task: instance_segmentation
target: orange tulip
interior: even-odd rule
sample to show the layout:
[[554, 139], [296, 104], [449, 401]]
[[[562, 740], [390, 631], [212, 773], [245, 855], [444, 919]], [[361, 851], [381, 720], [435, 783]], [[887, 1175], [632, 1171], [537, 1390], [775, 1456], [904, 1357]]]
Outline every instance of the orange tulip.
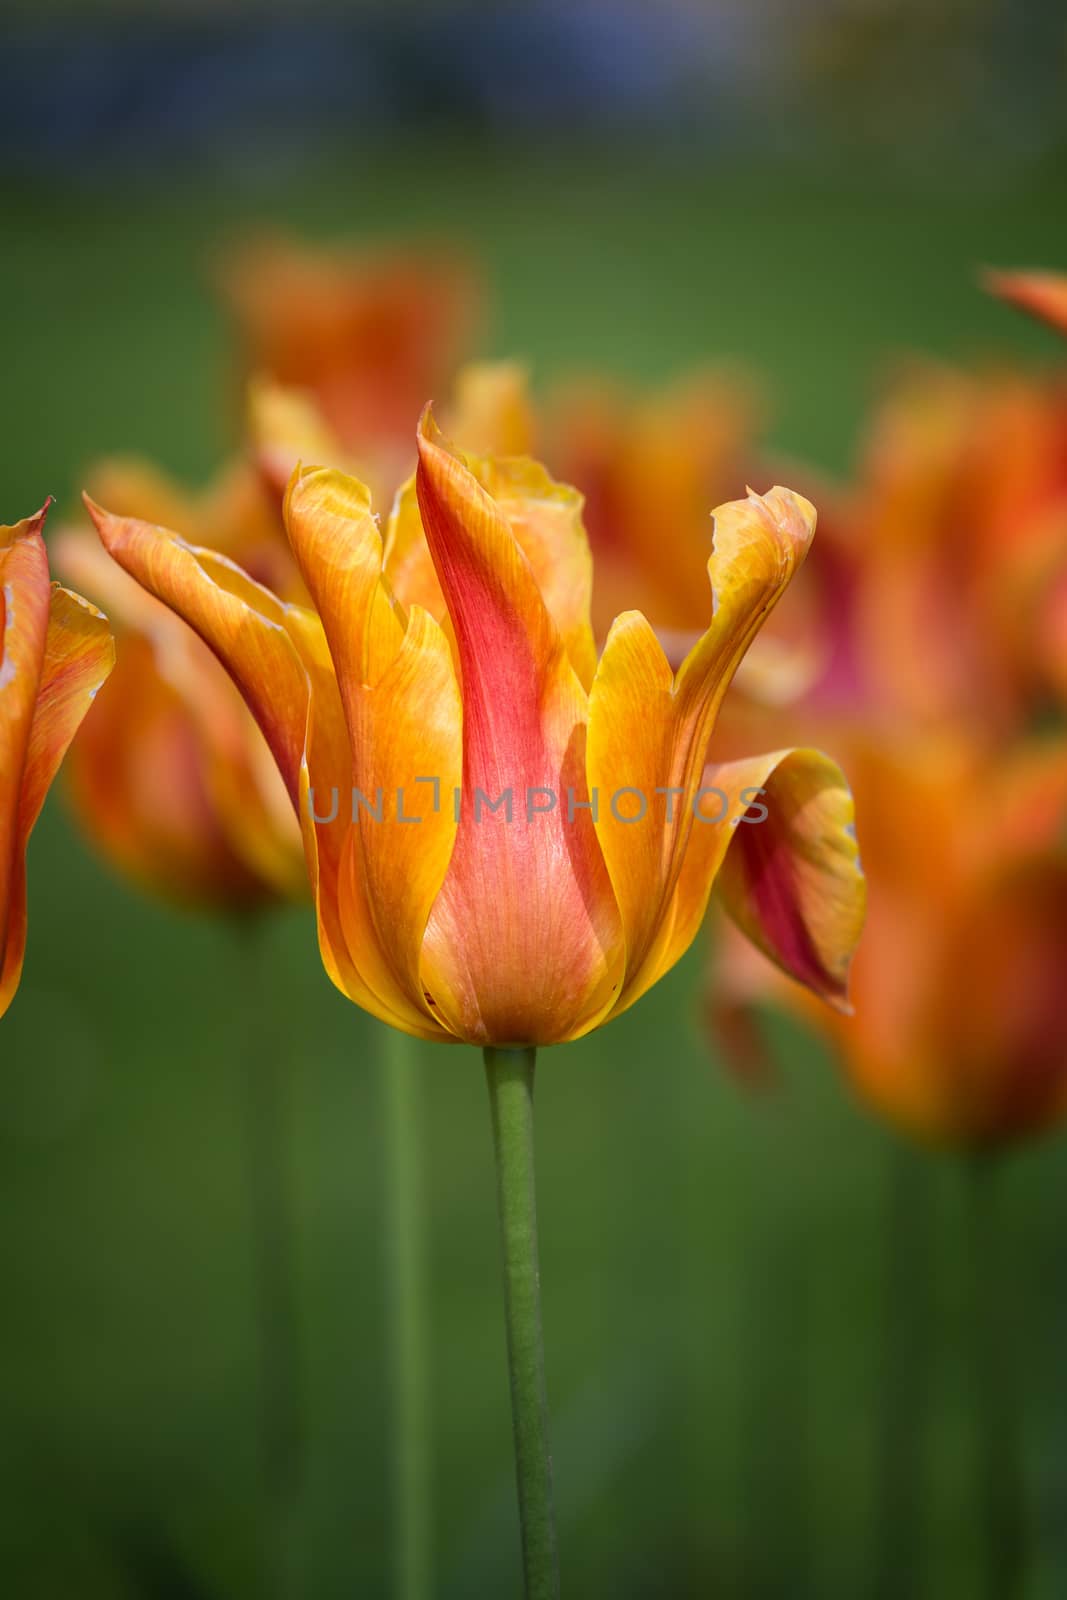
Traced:
[[382, 252], [304, 247], [277, 237], [254, 242], [232, 252], [221, 273], [222, 288], [234, 316], [242, 347], [244, 373], [305, 395], [342, 448], [384, 497], [409, 469], [411, 418], [417, 414], [427, 394], [445, 392], [473, 333], [479, 296], [476, 278], [469, 267], [442, 252], [390, 250]]
[[[137, 585], [105, 554], [90, 527], [62, 531], [54, 544], [57, 565], [79, 583], [106, 599], [120, 638], [117, 665], [107, 691], [96, 703], [68, 763], [69, 788], [77, 816], [96, 845], [117, 868], [150, 890], [182, 904], [242, 908], [306, 893], [300, 834], [270, 754], [250, 714], [215, 658], [190, 629]], [[127, 512], [181, 525], [191, 536], [217, 548], [287, 596], [303, 593], [272, 499], [249, 466], [236, 465], [204, 494], [190, 497], [153, 468], [137, 462], [113, 462], [99, 468], [92, 483], [96, 492]]]
[[854, 1016], [829, 1025], [853, 1083], [890, 1119], [926, 1140], [975, 1148], [1002, 1143], [1046, 1128], [1067, 1111], [1067, 1009], [1061, 981], [1067, 959], [1067, 854], [1063, 843], [1067, 812], [1067, 741], [1027, 742], [1004, 752], [985, 750], [964, 739], [867, 738], [855, 733], [845, 744], [861, 817], [863, 861], [871, 887], [867, 930], [853, 970]]
[[[830, 563], [812, 562], [812, 576], [835, 595], [827, 670], [789, 710], [789, 727], [832, 746], [854, 786], [870, 898], [867, 930], [852, 973], [853, 1017], [821, 1018], [854, 1085], [885, 1115], [915, 1135], [973, 1148], [1013, 1139], [1051, 1124], [1067, 1107], [1067, 1009], [1059, 976], [1067, 949], [1064, 830], [1067, 819], [1067, 745], [1059, 735], [1037, 743], [1029, 730], [1053, 681], [1054, 633], [1036, 626], [1037, 575], [1067, 554], [1067, 419], [1056, 388], [1016, 374], [977, 378], [926, 369], [898, 381], [870, 428], [857, 484], [843, 499]], [[731, 939], [708, 979], [710, 1014], [727, 1047], [749, 1070], [759, 1062], [745, 1025], [749, 1002], [768, 986]], [[776, 737], [782, 716], [733, 700], [723, 729], [727, 742]], [[814, 1012], [795, 989], [790, 1000], [808, 1017]], [[1067, 651], [1058, 656], [1067, 682]]]
[[113, 662], [113, 644], [105, 617], [78, 595], [50, 582], [47, 556], [41, 535], [48, 504], [35, 516], [0, 529], [0, 1017], [9, 1007], [21, 977], [27, 932], [25, 855], [28, 839], [62, 759]]
[[[1061, 370], [1041, 391], [1047, 396], [1046, 408], [1051, 418], [1058, 465], [1057, 492], [1046, 501], [1034, 535], [1026, 543], [1027, 559], [1009, 597], [1019, 635], [1027, 640], [1029, 653], [1042, 683], [1067, 704], [1067, 380]], [[1067, 335], [1067, 275], [1048, 273], [988, 273], [985, 285], [997, 296], [1044, 320], [1062, 334]]]
[[847, 966], [862, 920], [864, 891], [852, 834], [852, 800], [839, 771], [824, 755], [800, 749], [709, 766], [717, 711], [737, 666], [806, 554], [816, 516], [805, 499], [778, 488], [718, 508], [710, 557], [711, 620], [676, 673], [640, 612], [618, 617], [598, 661], [589, 615], [592, 566], [577, 495], [529, 459], [465, 458], [445, 444], [428, 413], [418, 431], [418, 474], [398, 498], [383, 542], [366, 488], [338, 471], [304, 466], [294, 473], [284, 505], [288, 534], [316, 610], [285, 601], [224, 560], [157, 526], [90, 506], [107, 551], [141, 584], [193, 626], [226, 666], [263, 730], [300, 818], [326, 970], [348, 997], [399, 1029], [432, 1039], [529, 1046], [576, 1038], [627, 1008], [683, 954], [700, 926], [712, 888], [760, 948], [831, 1003], [844, 1006]]

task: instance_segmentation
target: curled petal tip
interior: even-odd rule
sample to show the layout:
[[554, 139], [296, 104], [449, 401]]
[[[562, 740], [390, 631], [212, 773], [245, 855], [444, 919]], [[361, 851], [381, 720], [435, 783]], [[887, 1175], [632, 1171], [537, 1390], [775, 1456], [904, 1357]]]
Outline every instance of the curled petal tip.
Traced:
[[112, 515], [94, 500], [88, 491], [83, 490], [81, 498], [86, 510], [100, 533], [103, 537], [104, 526]]
[[286, 519], [306, 502], [311, 509], [350, 518], [371, 513], [371, 495], [369, 487], [359, 479], [338, 469], [311, 463], [298, 462], [292, 472], [285, 494], [283, 512]]
[[0, 525], [0, 548], [7, 548], [21, 540], [33, 538], [41, 534], [50, 508], [56, 503], [53, 495], [48, 495], [38, 511], [14, 524], [8, 525]]
[[420, 416], [417, 431], [417, 440], [421, 456], [425, 444], [441, 446], [444, 437], [436, 419], [433, 408], [434, 404], [432, 400], [426, 403]]
[[104, 622], [108, 621], [107, 615], [93, 603], [77, 592], [54, 580], [51, 587], [53, 596], [62, 596], [73, 605], [86, 613], [88, 617]]

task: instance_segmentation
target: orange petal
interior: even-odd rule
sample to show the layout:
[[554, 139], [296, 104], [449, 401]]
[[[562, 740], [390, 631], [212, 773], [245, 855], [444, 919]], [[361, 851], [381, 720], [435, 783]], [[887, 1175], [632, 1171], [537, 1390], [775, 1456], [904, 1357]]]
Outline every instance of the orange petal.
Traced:
[[179, 535], [135, 519], [114, 516], [86, 498], [87, 506], [108, 552], [132, 577], [185, 620], [222, 661], [263, 731], [293, 802], [297, 806], [307, 707], [306, 673], [286, 628], [286, 607], [266, 589], [250, 580], [236, 565], [215, 553], [188, 545]]
[[712, 622], [674, 675], [650, 624], [638, 612], [620, 616], [609, 634], [590, 697], [588, 775], [600, 798], [597, 830], [623, 920], [627, 944], [626, 986], [619, 1002], [626, 1006], [665, 970], [664, 963], [682, 953], [671, 941], [672, 903], [694, 823], [694, 813], [718, 709], [740, 660], [803, 558], [814, 531], [815, 512], [808, 502], [778, 487], [764, 497], [750, 493], [748, 499], [723, 506], [715, 513], [714, 549], [707, 566], [712, 589]]
[[[365, 898], [345, 892], [345, 853], [354, 831], [348, 824], [353, 769], [351, 750], [326, 639], [319, 618], [297, 606], [285, 605], [220, 555], [188, 546], [175, 534], [90, 508], [106, 546], [128, 571], [180, 614], [215, 651], [245, 698], [271, 748], [301, 822], [310, 877], [317, 904], [321, 950], [328, 973], [351, 999], [384, 1020], [434, 1035], [436, 1025], [414, 1006], [395, 980], [387, 954], [378, 943], [375, 924]], [[337, 814], [330, 819], [329, 794], [337, 790]]]
[[[463, 455], [457, 457], [495, 503], [530, 566], [543, 601], [560, 632], [575, 670], [585, 689], [590, 686], [597, 662], [591, 622], [592, 561], [582, 521], [583, 498], [574, 488], [555, 482], [539, 463], [523, 457], [500, 459]], [[446, 615], [446, 606], [423, 527], [416, 490], [416, 479], [411, 479], [399, 492], [391, 515], [385, 543], [385, 570], [393, 590], [406, 603], [419, 603], [440, 620]]]
[[384, 573], [390, 587], [405, 607], [420, 605], [439, 621], [445, 621], [447, 609], [427, 542], [418, 503], [415, 474], [412, 474], [397, 492], [388, 521], [384, 544]]
[[[417, 963], [422, 928], [447, 859], [448, 842], [443, 843], [431, 820], [423, 827], [395, 822], [406, 811], [385, 810], [386, 794], [382, 795], [382, 820], [378, 822], [361, 806], [358, 826], [352, 824], [353, 760], [334, 670], [320, 625], [298, 612], [292, 618], [309, 679], [308, 718], [300, 777], [300, 811], [308, 868], [316, 904], [320, 951], [327, 973], [346, 996], [391, 1025], [425, 1038], [448, 1039], [453, 1036], [437, 1022], [416, 981], [414, 992], [407, 976]], [[390, 696], [406, 652], [402, 648], [385, 692], [374, 708], [388, 727], [393, 717], [400, 726], [402, 695], [395, 705]], [[381, 764], [367, 776], [363, 764], [377, 758], [373, 748], [362, 752], [356, 782], [373, 806]], [[419, 714], [422, 685], [417, 684], [407, 718]], [[411, 876], [399, 890], [389, 871]], [[371, 901], [370, 884], [382, 892], [379, 905]], [[365, 858], [377, 851], [370, 871]], [[437, 873], [432, 891], [426, 882]], [[434, 707], [440, 715], [445, 697]], [[441, 814], [447, 831], [448, 813]]]
[[[390, 1002], [400, 1009], [403, 994], [421, 1028], [438, 1025], [428, 1008], [419, 974], [419, 958], [426, 922], [448, 865], [456, 830], [451, 798], [461, 770], [461, 706], [448, 644], [435, 620], [417, 606], [405, 617], [382, 578], [382, 544], [366, 490], [355, 480], [325, 469], [300, 469], [294, 476], [285, 508], [290, 537], [321, 615], [343, 700], [354, 759], [354, 775], [360, 794], [342, 868], [344, 883], [339, 906], [341, 921], [350, 927], [350, 944], [359, 945], [363, 918], [370, 916], [396, 986]], [[345, 796], [346, 818], [352, 802]]]
[[[264, 876], [250, 869], [245, 852], [234, 847], [241, 834], [226, 827], [217, 807], [209, 740], [202, 716], [211, 706], [190, 707], [185, 695], [161, 672], [152, 642], [136, 632], [126, 632], [120, 641], [115, 672], [87, 718], [67, 760], [67, 788], [79, 818], [97, 847], [125, 874], [152, 892], [179, 903], [216, 907], [251, 904], [264, 898]], [[246, 714], [233, 686], [223, 674], [222, 691]], [[247, 832], [251, 808], [246, 804], [237, 818]], [[227, 781], [236, 789], [241, 779], [227, 762]], [[254, 724], [250, 732], [266, 751]], [[102, 561], [115, 566], [101, 549]], [[271, 775], [282, 786], [272, 763]]]
[[531, 453], [535, 440], [535, 428], [526, 368], [515, 361], [470, 363], [461, 369], [455, 380], [453, 400], [446, 417], [447, 431], [463, 451], [485, 456], [523, 456]]
[[335, 469], [300, 467], [294, 473], [285, 499], [285, 521], [293, 549], [326, 634], [351, 732], [355, 701], [362, 685], [376, 683], [396, 655], [404, 634], [404, 620], [382, 580], [382, 542], [365, 485]]
[[513, 536], [530, 565], [546, 609], [554, 621], [578, 678], [588, 690], [596, 670], [596, 653], [590, 617], [593, 573], [591, 555], [582, 520], [583, 498], [575, 488], [555, 482], [540, 464], [528, 458], [465, 458], [466, 465], [506, 519]]
[[458, 1035], [473, 1042], [549, 1043], [580, 1033], [606, 1008], [618, 979], [619, 919], [590, 818], [585, 773], [586, 697], [533, 573], [503, 513], [464, 462], [444, 445], [428, 413], [420, 429], [417, 489], [423, 524], [455, 633], [463, 689], [463, 767], [461, 816], [450, 867], [432, 912], [424, 950], [423, 977], [440, 1011]]
[[[118, 665], [107, 692], [92, 714], [68, 766], [77, 811], [98, 846], [126, 873], [151, 890], [179, 902], [216, 907], [303, 894], [305, 878], [299, 828], [274, 761], [252, 717], [223, 667], [189, 627], [111, 558], [91, 529], [63, 529], [51, 544], [57, 565], [84, 589], [105, 600], [110, 617], [124, 625]], [[279, 521], [278, 545], [285, 544]]]
[[0, 1016], [10, 1003], [20, 976], [25, 938], [24, 836], [21, 824], [22, 793], [35, 705], [40, 683], [48, 627], [50, 587], [47, 559], [41, 533], [50, 501], [37, 514], [14, 525], [0, 525]]
[[281, 238], [252, 242], [230, 256], [223, 269], [222, 285], [237, 316], [250, 370], [266, 373], [281, 383], [310, 391], [329, 425], [350, 449], [371, 449], [376, 458], [391, 447], [409, 449], [411, 421], [428, 396], [443, 389], [475, 321], [479, 287], [469, 266], [440, 250], [377, 255], [349, 250], [308, 249]]
[[[731, 817], [753, 817], [731, 826], [716, 882], [718, 896], [733, 919], [752, 942], [782, 970], [840, 1011], [848, 1011], [847, 986], [849, 966], [863, 927], [866, 908], [866, 884], [859, 861], [853, 799], [839, 766], [816, 750], [790, 750], [708, 769], [704, 780], [731, 796]], [[686, 920], [695, 917], [702, 896], [706, 899], [704, 863], [687, 859], [679, 885], [675, 937], [684, 936]], [[745, 813], [742, 802], [751, 794], [756, 809]], [[689, 846], [700, 854], [700, 842], [694, 837]]]
[[266, 481], [279, 502], [284, 498], [292, 473], [299, 462], [345, 462], [347, 453], [318, 410], [311, 395], [304, 390], [288, 388], [261, 374], [250, 382], [248, 396], [248, 426], [255, 458]]
[[13, 525], [0, 525], [0, 955], [5, 951], [21, 855], [19, 822], [23, 781], [32, 722], [44, 656], [50, 604], [50, 579], [41, 531], [50, 502], [37, 515]]
[[1067, 333], [1067, 275], [1047, 271], [1015, 272], [989, 271], [984, 276], [984, 286], [994, 295], [1052, 326], [1062, 333]]
[[25, 849], [46, 795], [72, 739], [114, 661], [113, 643], [105, 617], [84, 599], [56, 585], [52, 588], [48, 612], [46, 639], [24, 763], [14, 845], [13, 872], [0, 971], [0, 1016], [7, 1009], [20, 978], [26, 935]]

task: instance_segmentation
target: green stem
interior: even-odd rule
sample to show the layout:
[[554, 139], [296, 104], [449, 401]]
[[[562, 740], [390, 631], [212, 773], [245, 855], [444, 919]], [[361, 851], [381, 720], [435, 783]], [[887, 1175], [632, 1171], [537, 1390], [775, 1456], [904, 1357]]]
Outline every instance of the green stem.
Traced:
[[261, 918], [238, 924], [246, 970], [248, 1030], [245, 1046], [245, 1074], [249, 1186], [259, 1345], [261, 1483], [270, 1533], [270, 1592], [285, 1598], [294, 1592], [292, 1525], [301, 1474], [302, 1438], [299, 1386], [299, 1348], [295, 1254], [286, 1168], [286, 1125], [281, 1064], [266, 1005], [270, 982], [264, 969], [265, 929]]
[[877, 1565], [871, 1590], [878, 1600], [905, 1600], [923, 1588], [924, 1437], [930, 1365], [931, 1265], [931, 1214], [930, 1175], [924, 1155], [896, 1138], [889, 1153], [890, 1169], [884, 1235], [884, 1287], [882, 1365], [877, 1467], [879, 1528], [875, 1551]]
[[559, 1580], [549, 1444], [537, 1243], [533, 1132], [534, 1048], [486, 1048], [484, 1053], [492, 1121], [504, 1274], [505, 1312], [526, 1600], [558, 1600]]
[[981, 1504], [979, 1524], [985, 1531], [985, 1591], [991, 1600], [1008, 1600], [1022, 1592], [1025, 1564], [1025, 1528], [1017, 1393], [1014, 1377], [1015, 1352], [1008, 1322], [1012, 1296], [1004, 1277], [997, 1202], [997, 1162], [994, 1154], [978, 1153], [971, 1163], [968, 1225], [970, 1252], [971, 1323], [974, 1348], [975, 1405], [978, 1422], [978, 1475]]
[[396, 1600], [425, 1600], [431, 1592], [431, 1523], [426, 1328], [426, 1258], [421, 1170], [420, 1103], [415, 1040], [391, 1028], [386, 1031], [385, 1068], [387, 1296], [387, 1321], [391, 1376], [390, 1394], [392, 1575]]

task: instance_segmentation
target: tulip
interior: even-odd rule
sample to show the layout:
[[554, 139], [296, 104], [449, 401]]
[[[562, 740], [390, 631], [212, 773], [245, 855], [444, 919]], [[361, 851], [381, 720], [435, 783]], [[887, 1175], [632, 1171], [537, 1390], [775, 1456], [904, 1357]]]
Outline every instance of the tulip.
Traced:
[[1067, 1007], [1061, 982], [1067, 953], [1067, 857], [1062, 840], [1067, 811], [1067, 740], [1058, 737], [991, 752], [960, 736], [920, 739], [837, 728], [837, 747], [844, 749], [862, 823], [861, 841], [870, 894], [865, 938], [851, 970], [852, 1015], [824, 1019], [853, 1085], [891, 1122], [922, 1141], [977, 1154], [1042, 1131], [1067, 1113]]
[[219, 281], [241, 345], [244, 374], [303, 395], [378, 492], [389, 494], [409, 465], [411, 422], [427, 394], [447, 387], [474, 331], [480, 295], [476, 274], [461, 260], [441, 249], [371, 251], [306, 247], [282, 238], [262, 238], [233, 250], [223, 263]]
[[78, 595], [51, 582], [42, 533], [49, 501], [37, 515], [0, 528], [0, 1017], [8, 1009], [20, 981], [26, 942], [27, 920], [25, 856], [28, 840], [54, 777], [82, 721], [113, 664], [113, 644], [105, 616]]
[[[1059, 672], [1067, 683], [1067, 657], [1045, 610], [1046, 627], [1036, 626], [1034, 577], [1067, 560], [1067, 479], [1061, 450], [1067, 427], [1055, 389], [1009, 373], [997, 380], [924, 369], [898, 380], [868, 428], [857, 484], [839, 498], [834, 542], [811, 562], [813, 579], [837, 605], [822, 607], [827, 622], [826, 667], [789, 709], [788, 724], [832, 745], [857, 791], [870, 900], [867, 933], [852, 974], [853, 1017], [819, 1015], [853, 1084], [880, 1112], [913, 1135], [957, 1147], [989, 1147], [1040, 1130], [1059, 1115], [1060, 1000], [1057, 983], [1037, 952], [1059, 947], [1046, 913], [1020, 883], [1034, 871], [1055, 882], [1058, 815], [1048, 816], [1057, 745], [1033, 747], [1029, 730]], [[768, 981], [734, 941], [711, 973], [710, 1016], [730, 1033], [747, 1071], [760, 1065], [749, 1050], [744, 1012]], [[778, 736], [786, 717], [735, 698], [727, 710], [726, 744]], [[995, 821], [1003, 793], [1029, 780], [1036, 786], [1030, 827], [1023, 805], [1003, 838]], [[994, 977], [1000, 914], [1017, 927], [1016, 959], [1004, 954]], [[1019, 1013], [1028, 1007], [1048, 1043], [1041, 1051]], [[778, 985], [779, 995], [813, 1016], [801, 992]], [[973, 996], [975, 964], [987, 973], [980, 1007]], [[1020, 843], [1043, 868], [1020, 866]], [[979, 1053], [973, 1033], [979, 1016], [985, 1044]], [[965, 929], [986, 951], [965, 947]]]
[[708, 561], [712, 619], [676, 673], [640, 612], [619, 616], [598, 659], [589, 614], [592, 567], [578, 495], [527, 458], [466, 458], [447, 445], [427, 411], [418, 432], [418, 472], [398, 498], [383, 541], [365, 486], [334, 469], [298, 467], [285, 501], [286, 528], [315, 609], [284, 601], [226, 560], [163, 529], [89, 505], [106, 549], [134, 578], [195, 628], [227, 667], [264, 732], [301, 820], [325, 967], [347, 997], [398, 1029], [430, 1040], [471, 1042], [485, 1049], [497, 1156], [526, 1575], [529, 1593], [555, 1593], [531, 1164], [534, 1049], [579, 1037], [625, 1010], [683, 955], [699, 929], [713, 887], [751, 940], [828, 1002], [845, 1008], [847, 966], [862, 920], [864, 892], [852, 831], [852, 799], [837, 767], [810, 749], [713, 764], [709, 751], [719, 707], [736, 667], [806, 554], [816, 523], [812, 505], [782, 487], [719, 507]]
[[[68, 763], [69, 790], [76, 815], [97, 849], [124, 875], [164, 899], [204, 909], [242, 911], [304, 895], [306, 891], [300, 835], [284, 789], [259, 730], [219, 663], [189, 628], [136, 584], [106, 555], [89, 527], [62, 529], [54, 544], [56, 563], [70, 578], [105, 598], [119, 634], [118, 660], [108, 691], [94, 707]], [[302, 592], [278, 516], [252, 468], [237, 464], [201, 495], [189, 496], [149, 464], [118, 460], [99, 467], [93, 479], [94, 490], [128, 512], [171, 523], [240, 559], [245, 567], [286, 594]]]

